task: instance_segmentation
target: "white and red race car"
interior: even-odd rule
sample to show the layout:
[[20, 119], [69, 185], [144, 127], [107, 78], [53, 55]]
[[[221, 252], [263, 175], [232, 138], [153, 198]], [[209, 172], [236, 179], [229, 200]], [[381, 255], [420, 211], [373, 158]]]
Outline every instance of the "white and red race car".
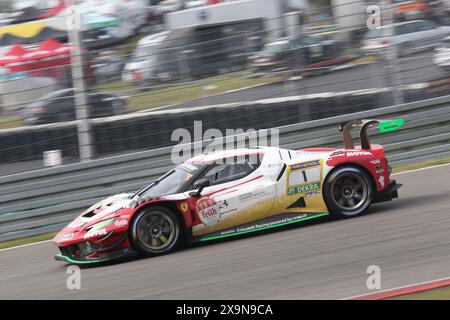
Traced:
[[[153, 256], [172, 252], [181, 242], [213, 240], [275, 227], [329, 215], [345, 217], [355, 217], [364, 213], [372, 203], [391, 200], [397, 197], [398, 184], [389, 176], [391, 172], [382, 146], [369, 143], [367, 132], [368, 127], [378, 127], [381, 132], [392, 131], [404, 124], [401, 120], [355, 120], [341, 126], [344, 138], [344, 149], [318, 148], [290, 150], [273, 147], [264, 147], [253, 149], [240, 149], [197, 156], [174, 168], [157, 180], [133, 194], [120, 194], [101, 201], [88, 209], [55, 236], [54, 241], [61, 251], [55, 259], [77, 264], [100, 262], [130, 255]], [[359, 128], [361, 146], [354, 146], [349, 131], [355, 127]]]

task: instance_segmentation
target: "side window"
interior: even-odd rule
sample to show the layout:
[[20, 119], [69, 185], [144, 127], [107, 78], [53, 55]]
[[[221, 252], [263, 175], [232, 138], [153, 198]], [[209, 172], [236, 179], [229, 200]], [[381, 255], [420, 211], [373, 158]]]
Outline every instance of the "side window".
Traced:
[[321, 42], [321, 39], [319, 37], [315, 36], [310, 36], [312, 37], [308, 37], [308, 44], [317, 44]]
[[61, 96], [50, 99], [52, 105], [56, 105], [58, 110], [61, 112], [75, 112], [75, 101], [73, 96], [71, 95], [63, 95], [65, 96]]
[[398, 35], [402, 35], [407, 34], [409, 33], [418, 31], [416, 26], [412, 23], [413, 24], [405, 24], [399, 25], [395, 27], [395, 34]]
[[424, 21], [421, 21], [422, 26], [423, 24], [423, 30], [430, 30], [434, 29], [438, 27], [436, 23], [432, 21], [427, 20], [423, 20]]
[[231, 175], [231, 165], [227, 164], [219, 164], [217, 165], [216, 165], [212, 168], [205, 174], [203, 178], [209, 180], [211, 186], [212, 185], [220, 183], [219, 181], [227, 180]]
[[417, 21], [410, 24], [410, 27], [411, 31], [409, 32], [417, 32], [431, 30], [435, 28], [435, 24], [433, 22], [423, 20], [425, 21]]
[[321, 41], [316, 37], [307, 36], [303, 36], [296, 39], [295, 38], [296, 46], [298, 46], [311, 45], [319, 43]]
[[292, 39], [292, 43], [291, 41], [293, 47], [297, 47], [302, 45], [302, 41], [301, 38], [297, 38], [293, 40]]
[[425, 24], [424, 24], [421, 22], [413, 22], [415, 23], [411, 23], [410, 28], [411, 28], [411, 32], [417, 32], [426, 30]]
[[258, 163], [250, 163], [248, 159], [230, 164], [225, 163], [221, 164], [216, 164], [198, 179], [208, 179], [211, 185], [215, 185], [241, 179], [245, 177], [254, 171], [258, 168], [261, 162], [258, 157]]

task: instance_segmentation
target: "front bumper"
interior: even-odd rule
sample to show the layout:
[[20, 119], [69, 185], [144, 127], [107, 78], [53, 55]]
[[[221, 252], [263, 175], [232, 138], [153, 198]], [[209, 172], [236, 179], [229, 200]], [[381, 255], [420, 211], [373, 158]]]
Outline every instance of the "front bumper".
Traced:
[[360, 48], [360, 54], [364, 56], [373, 56], [371, 55], [377, 56], [381, 56], [385, 54], [386, 50], [386, 46], [379, 46], [375, 47], [366, 47]]
[[98, 257], [94, 258], [83, 258], [79, 257], [75, 258], [62, 254], [56, 254], [54, 258], [58, 261], [62, 261], [71, 264], [80, 265], [84, 265], [100, 263], [114, 260], [133, 257], [138, 254], [132, 250], [128, 248], [123, 249], [103, 254]]
[[440, 67], [444, 69], [449, 70], [450, 68], [450, 51], [449, 49], [445, 49], [436, 52], [433, 57], [433, 62]]
[[[136, 254], [130, 247], [127, 241], [127, 232], [117, 235], [107, 244], [103, 245], [90, 241], [82, 241], [62, 246], [57, 244], [61, 252], [60, 254], [55, 255], [55, 260], [68, 262], [74, 264], [86, 264], [103, 262], [135, 255]], [[114, 231], [109, 234], [114, 236]]]

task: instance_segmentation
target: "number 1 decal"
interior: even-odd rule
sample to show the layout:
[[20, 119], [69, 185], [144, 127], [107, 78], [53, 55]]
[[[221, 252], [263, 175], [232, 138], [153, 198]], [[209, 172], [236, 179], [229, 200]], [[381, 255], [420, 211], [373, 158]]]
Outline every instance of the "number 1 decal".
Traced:
[[305, 170], [302, 171], [303, 174], [304, 182], [308, 182]]
[[289, 170], [287, 176], [287, 195], [292, 195], [316, 190], [320, 190], [321, 186], [322, 166], [321, 160], [315, 160], [311, 161], [295, 164], [289, 166]]

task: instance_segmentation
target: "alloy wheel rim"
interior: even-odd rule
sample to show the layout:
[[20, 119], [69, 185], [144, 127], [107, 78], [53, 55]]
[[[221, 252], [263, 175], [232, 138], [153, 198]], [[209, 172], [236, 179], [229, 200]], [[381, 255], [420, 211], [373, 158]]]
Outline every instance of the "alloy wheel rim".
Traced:
[[137, 235], [139, 239], [143, 246], [153, 251], [160, 251], [166, 248], [171, 245], [176, 234], [176, 230], [174, 222], [166, 215], [160, 212], [148, 212], [139, 222], [137, 228]]
[[344, 210], [349, 211], [353, 211], [359, 209], [365, 202], [367, 198], [368, 190], [367, 184], [361, 176], [357, 174], [351, 173], [347, 173], [340, 175], [332, 182], [331, 189], [331, 195], [334, 202], [337, 206]]

